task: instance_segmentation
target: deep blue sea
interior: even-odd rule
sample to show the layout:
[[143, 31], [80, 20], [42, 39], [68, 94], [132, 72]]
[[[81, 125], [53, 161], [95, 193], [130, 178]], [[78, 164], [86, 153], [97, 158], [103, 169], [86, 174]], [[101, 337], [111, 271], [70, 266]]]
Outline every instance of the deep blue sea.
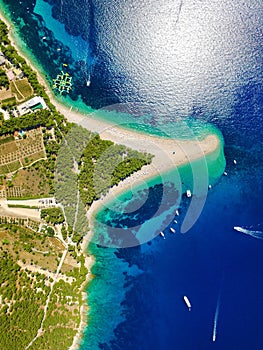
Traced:
[[[166, 240], [159, 236], [144, 244], [124, 249], [102, 247], [93, 243], [88, 250], [97, 257], [92, 272], [96, 276], [88, 287], [89, 316], [80, 350], [151, 350], [263, 350], [263, 279], [262, 275], [263, 247], [262, 202], [263, 146], [263, 75], [263, 4], [261, 0], [236, 1], [200, 0], [29, 0], [1, 0], [0, 4], [15, 25], [15, 34], [20, 46], [42, 70], [50, 84], [66, 62], [68, 72], [73, 76], [74, 86], [72, 93], [62, 99], [64, 103], [83, 110], [91, 108], [96, 109], [126, 102], [142, 103], [150, 112], [144, 123], [150, 129], [157, 125], [174, 124], [175, 130], [181, 119], [207, 129], [216, 127], [224, 137], [227, 176], [214, 177], [203, 209], [196, 223], [184, 234], [180, 233], [180, 227], [189, 209], [189, 199], [180, 197], [178, 203], [180, 215], [170, 218], [171, 223], [164, 230]], [[131, 217], [102, 211], [99, 216], [109, 225], [120, 225], [124, 227], [145, 221], [149, 212], [157, 210], [165, 185], [173, 186], [172, 176], [167, 183], [150, 183], [150, 200]], [[145, 191], [124, 194], [123, 211], [139, 200], [144, 200]], [[183, 300], [185, 294], [192, 303], [190, 313]], [[247, 233], [234, 231], [234, 225], [248, 229]], [[149, 229], [160, 230], [159, 223], [155, 221]], [[189, 168], [181, 177], [182, 182], [189, 174]], [[169, 229], [171, 225], [178, 231], [173, 235]], [[90, 88], [86, 83], [90, 77]]]

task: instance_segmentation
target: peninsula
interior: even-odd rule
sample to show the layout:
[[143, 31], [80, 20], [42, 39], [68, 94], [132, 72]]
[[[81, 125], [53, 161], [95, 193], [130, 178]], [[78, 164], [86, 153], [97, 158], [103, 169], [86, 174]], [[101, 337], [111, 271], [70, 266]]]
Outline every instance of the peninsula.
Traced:
[[[1, 333], [5, 335], [0, 342], [0, 347], [7, 349], [28, 349], [37, 347], [43, 349], [48, 345], [53, 349], [77, 349], [88, 319], [87, 312], [85, 286], [92, 277], [91, 267], [94, 262], [94, 257], [86, 255], [85, 235], [87, 231], [88, 219], [84, 232], [79, 231], [74, 217], [71, 222], [67, 214], [71, 209], [75, 212], [81, 203], [91, 221], [100, 206], [131, 186], [176, 167], [214, 152], [221, 145], [216, 135], [211, 135], [201, 140], [179, 140], [148, 135], [120, 127], [101, 120], [96, 116], [96, 112], [84, 115], [58, 102], [46, 81], [29, 61], [19, 50], [11, 36], [10, 27], [2, 15], [0, 25], [2, 43], [0, 49], [1, 53], [0, 128], [0, 205], [0, 249], [2, 277], [0, 303]], [[90, 142], [78, 155], [80, 157], [77, 161], [79, 167], [71, 179], [77, 189], [78, 197], [72, 200], [72, 208], [65, 208], [62, 200], [58, 199], [54, 181], [56, 165], [61, 149], [69, 147], [68, 137], [76, 124]], [[90, 179], [104, 153], [107, 148], [113, 148], [113, 155], [110, 161], [117, 170], [109, 183], [103, 184], [94, 194]], [[9, 323], [12, 330], [6, 331]]]

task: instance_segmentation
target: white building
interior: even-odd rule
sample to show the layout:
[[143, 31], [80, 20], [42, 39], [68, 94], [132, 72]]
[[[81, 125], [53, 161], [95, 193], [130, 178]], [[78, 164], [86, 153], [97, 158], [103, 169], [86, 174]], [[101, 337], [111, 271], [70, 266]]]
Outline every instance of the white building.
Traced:
[[39, 96], [36, 96], [31, 99], [17, 106], [17, 109], [19, 113], [21, 116], [26, 114], [30, 112], [33, 112], [39, 109], [46, 109], [48, 108], [43, 98]]

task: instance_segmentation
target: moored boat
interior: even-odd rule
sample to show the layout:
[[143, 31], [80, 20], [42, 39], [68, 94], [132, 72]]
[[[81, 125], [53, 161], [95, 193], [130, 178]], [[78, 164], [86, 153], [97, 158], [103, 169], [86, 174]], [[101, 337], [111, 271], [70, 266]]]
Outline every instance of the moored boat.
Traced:
[[160, 234], [165, 240], [165, 236], [163, 232], [161, 230]]
[[91, 83], [90, 76], [89, 74], [87, 81], [86, 79], [86, 86], [89, 87]]
[[188, 189], [186, 192], [187, 197], [190, 198], [192, 195], [191, 191]]
[[183, 296], [184, 301], [189, 310], [190, 312], [191, 310], [191, 304], [187, 296]]

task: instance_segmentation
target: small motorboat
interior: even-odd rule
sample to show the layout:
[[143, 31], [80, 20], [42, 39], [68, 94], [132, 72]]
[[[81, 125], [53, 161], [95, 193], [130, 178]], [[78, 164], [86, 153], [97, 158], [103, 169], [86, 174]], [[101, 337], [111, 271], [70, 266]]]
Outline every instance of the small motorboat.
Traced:
[[89, 87], [91, 83], [90, 76], [91, 75], [88, 75], [88, 79], [86, 81], [86, 86]]
[[190, 190], [189, 189], [186, 191], [186, 195], [189, 199], [192, 195], [192, 194]]
[[187, 296], [183, 296], [184, 301], [186, 305], [187, 306], [189, 311], [191, 311], [191, 304]]
[[161, 230], [160, 234], [165, 240], [165, 236], [163, 232]]

